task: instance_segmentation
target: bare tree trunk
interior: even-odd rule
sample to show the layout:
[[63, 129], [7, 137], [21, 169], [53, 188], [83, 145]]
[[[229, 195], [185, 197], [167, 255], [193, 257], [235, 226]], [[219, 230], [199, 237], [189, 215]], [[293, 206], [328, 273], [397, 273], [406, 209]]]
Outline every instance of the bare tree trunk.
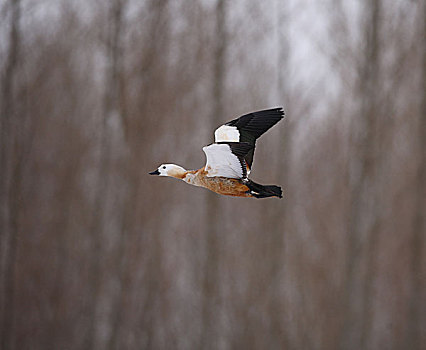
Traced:
[[[109, 35], [109, 54], [111, 58], [110, 81], [111, 91], [108, 97], [110, 106], [109, 110], [116, 112], [123, 123], [126, 118], [123, 102], [122, 104], [123, 92], [123, 74], [122, 69], [123, 63], [122, 53], [123, 55], [122, 36], [124, 29], [124, 13], [127, 4], [127, 0], [111, 0], [109, 17], [111, 24]], [[127, 264], [125, 250], [129, 235], [130, 227], [123, 222], [122, 230], [118, 239], [116, 259], [117, 267], [116, 271], [118, 283], [117, 285], [118, 291], [113, 301], [111, 317], [111, 331], [107, 343], [110, 349], [119, 348], [118, 340], [121, 316], [121, 308], [124, 303], [122, 299], [124, 294], [125, 274], [124, 268]], [[129, 204], [127, 200], [123, 208], [123, 220], [128, 219], [126, 214], [129, 210]], [[137, 191], [130, 196], [132, 203], [136, 202]]]
[[0, 253], [1, 259], [0, 270], [0, 323], [0, 348], [13, 349], [14, 332], [13, 328], [15, 317], [15, 270], [18, 228], [18, 214], [20, 203], [21, 158], [17, 150], [16, 130], [17, 116], [16, 109], [17, 105], [14, 94], [14, 84], [18, 67], [20, 39], [20, 0], [10, 0], [10, 8], [11, 12], [10, 19], [9, 48], [4, 75], [2, 79], [1, 129], [0, 162], [1, 170], [0, 181], [1, 201], [0, 206], [1, 214]]
[[[282, 287], [284, 283], [285, 266], [284, 247], [284, 240], [286, 221], [286, 196], [285, 192], [288, 184], [288, 164], [290, 151], [289, 148], [290, 143], [288, 137], [289, 133], [286, 125], [280, 125], [280, 136], [278, 140], [277, 159], [277, 168], [276, 172], [279, 185], [283, 187], [283, 193], [284, 197], [278, 205], [274, 205], [271, 211], [269, 206], [265, 206], [266, 212], [264, 213], [265, 217], [271, 217], [267, 221], [270, 229], [268, 262], [270, 287], [269, 302], [269, 313], [271, 320], [271, 325], [269, 341], [269, 348], [288, 348], [285, 324], [285, 301]], [[277, 16], [278, 43], [277, 68], [277, 97], [280, 104], [284, 103], [284, 110], [288, 109], [286, 102], [288, 94], [287, 84], [285, 80], [285, 76], [288, 71], [289, 48], [288, 31], [287, 20], [288, 22], [288, 4], [278, 1]]]
[[374, 204], [375, 196], [373, 183], [377, 159], [375, 149], [376, 112], [377, 114], [376, 101], [378, 92], [376, 84], [379, 62], [379, 32], [380, 0], [367, 0], [365, 4], [365, 15], [368, 21], [365, 25], [365, 55], [360, 72], [358, 87], [358, 95], [362, 99], [356, 122], [352, 129], [353, 155], [351, 162], [351, 204], [348, 230], [347, 253], [347, 262], [345, 276], [345, 289], [342, 307], [346, 310], [340, 344], [343, 349], [355, 349], [364, 348], [366, 340], [364, 324], [365, 320], [365, 298], [369, 288], [368, 284], [373, 282], [368, 277], [370, 267], [366, 265], [366, 256], [365, 245], [369, 249], [375, 249], [377, 230], [377, 217]]
[[[206, 255], [204, 271], [203, 290], [202, 323], [201, 348], [205, 349], [217, 347], [214, 342], [218, 337], [218, 318], [216, 317], [220, 306], [219, 271], [219, 263], [220, 241], [217, 228], [217, 220], [219, 212], [219, 202], [216, 194], [211, 193], [207, 193], [206, 212], [206, 242], [205, 249]], [[226, 24], [227, 4], [226, 0], [217, 0], [215, 13], [216, 19], [216, 44], [214, 56], [213, 87], [213, 97], [212, 95], [213, 108], [211, 118], [211, 129], [217, 128], [223, 114], [223, 100], [225, 84], [226, 55], [227, 37]]]
[[416, 212], [414, 218], [413, 230], [411, 238], [411, 252], [410, 271], [411, 275], [410, 298], [407, 326], [406, 348], [415, 350], [424, 348], [423, 340], [420, 333], [424, 331], [424, 315], [426, 303], [424, 298], [425, 294], [424, 287], [425, 275], [426, 271], [424, 265], [425, 241], [426, 223], [425, 225], [426, 202], [426, 2], [423, 0], [423, 15], [419, 16], [422, 27], [419, 32], [423, 34], [421, 43], [422, 47], [422, 88], [419, 90], [422, 91], [418, 132], [419, 159], [418, 164], [416, 186]]
[[123, 0], [110, 0], [109, 5], [106, 44], [106, 55], [108, 58], [108, 63], [106, 75], [106, 88], [104, 98], [101, 134], [99, 174], [98, 175], [99, 183], [95, 196], [92, 227], [90, 233], [92, 236], [92, 245], [91, 252], [92, 256], [91, 267], [91, 281], [92, 281], [90, 301], [90, 321], [86, 348], [91, 349], [95, 348], [97, 344], [97, 326], [100, 321], [98, 316], [99, 312], [102, 281], [101, 267], [102, 261], [102, 242], [104, 238], [105, 210], [109, 198], [110, 176], [111, 150], [111, 140], [108, 125], [108, 120], [116, 116], [119, 111], [119, 83], [120, 75], [119, 66], [121, 53], [119, 40], [121, 35], [123, 4]]

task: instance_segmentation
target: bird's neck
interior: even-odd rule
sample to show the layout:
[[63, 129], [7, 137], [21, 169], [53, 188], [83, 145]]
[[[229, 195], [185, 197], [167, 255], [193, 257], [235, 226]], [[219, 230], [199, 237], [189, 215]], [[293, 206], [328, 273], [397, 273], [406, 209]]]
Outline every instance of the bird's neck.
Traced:
[[197, 174], [198, 170], [188, 170], [190, 171], [185, 171], [184, 174], [181, 175], [177, 178], [179, 178], [189, 184], [198, 186], [198, 181]]

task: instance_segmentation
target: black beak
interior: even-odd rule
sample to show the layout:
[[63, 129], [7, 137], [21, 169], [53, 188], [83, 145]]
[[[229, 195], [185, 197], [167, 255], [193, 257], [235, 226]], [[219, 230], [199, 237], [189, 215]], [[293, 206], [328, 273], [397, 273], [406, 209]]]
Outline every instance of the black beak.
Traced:
[[149, 173], [151, 175], [159, 175], [160, 174], [158, 170], [158, 169]]

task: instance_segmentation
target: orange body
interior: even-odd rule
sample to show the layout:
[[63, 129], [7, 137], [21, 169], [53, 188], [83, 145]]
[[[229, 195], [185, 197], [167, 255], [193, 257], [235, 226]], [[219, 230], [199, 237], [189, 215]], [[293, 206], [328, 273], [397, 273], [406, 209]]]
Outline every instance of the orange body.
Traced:
[[222, 177], [208, 177], [204, 167], [200, 169], [193, 171], [189, 171], [184, 175], [182, 179], [188, 183], [208, 189], [216, 193], [223, 195], [242, 197], [252, 197], [249, 188], [239, 179], [228, 178]]
[[251, 194], [249, 192], [249, 188], [240, 181], [241, 180], [221, 177], [206, 177], [202, 180], [203, 184], [202, 186], [210, 190], [219, 194], [232, 196], [245, 197], [251, 197]]

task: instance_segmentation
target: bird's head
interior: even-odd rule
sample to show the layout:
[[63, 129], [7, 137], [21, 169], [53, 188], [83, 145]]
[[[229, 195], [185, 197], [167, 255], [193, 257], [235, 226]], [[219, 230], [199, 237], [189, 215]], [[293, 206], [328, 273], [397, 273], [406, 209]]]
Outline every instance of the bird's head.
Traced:
[[186, 171], [184, 168], [174, 164], [161, 164], [156, 170], [149, 173], [151, 175], [166, 176], [173, 177], [181, 179], [185, 176]]

